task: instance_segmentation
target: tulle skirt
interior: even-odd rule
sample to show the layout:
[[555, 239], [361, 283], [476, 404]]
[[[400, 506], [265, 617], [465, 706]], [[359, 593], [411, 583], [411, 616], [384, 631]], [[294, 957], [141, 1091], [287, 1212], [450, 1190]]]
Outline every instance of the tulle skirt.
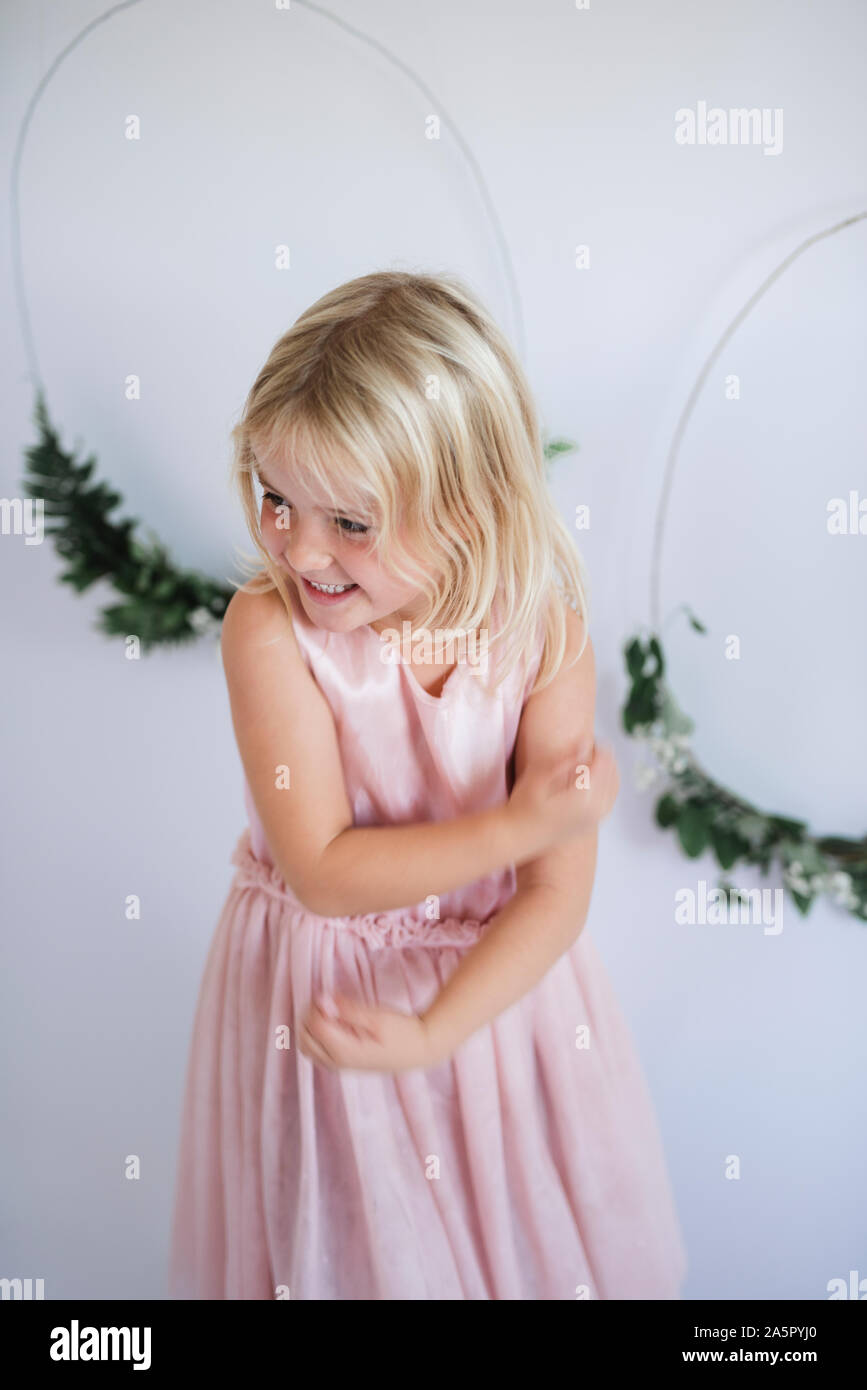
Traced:
[[678, 1299], [687, 1263], [655, 1115], [630, 1035], [595, 947], [585, 931], [535, 988], [436, 1067], [393, 1073], [324, 1069], [296, 1050], [296, 1027], [314, 996], [338, 993], [409, 1012], [425, 1010], [486, 926], [466, 918], [424, 923], [401, 911], [332, 920], [313, 914], [298, 903], [274, 868], [255, 857], [246, 829], [231, 859], [237, 867], [209, 952], [198, 999], [187, 1070], [172, 1232], [169, 1290], [171, 1298], [349, 1300]]

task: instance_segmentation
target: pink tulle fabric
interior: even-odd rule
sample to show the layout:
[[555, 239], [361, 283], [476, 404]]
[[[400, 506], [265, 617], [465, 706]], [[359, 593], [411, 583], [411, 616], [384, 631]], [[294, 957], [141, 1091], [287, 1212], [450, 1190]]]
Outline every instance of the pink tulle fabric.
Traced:
[[[432, 901], [378, 913], [327, 919], [305, 910], [277, 872], [246, 783], [248, 821], [232, 857], [235, 873], [209, 952], [199, 993], [187, 1070], [171, 1245], [170, 1297], [201, 1299], [414, 1300], [677, 1299], [687, 1258], [651, 1100], [630, 1036], [588, 927], [532, 990], [435, 1067], [395, 1073], [328, 1071], [297, 1051], [294, 1031], [314, 995], [341, 994], [408, 1012], [425, 1010], [516, 888], [513, 865]], [[356, 825], [440, 820], [504, 801], [511, 787], [510, 761], [522, 708], [542, 657], [539, 631], [528, 670], [512, 672], [495, 696], [485, 692], [471, 665], [459, 662], [438, 698], [423, 690], [408, 665], [385, 662], [381, 640], [371, 627], [329, 636], [298, 611], [293, 622], [302, 652], [333, 713]]]

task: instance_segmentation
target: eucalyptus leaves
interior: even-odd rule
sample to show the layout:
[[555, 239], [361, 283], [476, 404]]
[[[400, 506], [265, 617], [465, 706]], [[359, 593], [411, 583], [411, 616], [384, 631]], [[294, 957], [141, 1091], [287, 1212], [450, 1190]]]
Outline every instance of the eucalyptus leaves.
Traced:
[[[710, 847], [722, 869], [728, 871], [738, 862], [754, 863], [766, 874], [774, 860], [781, 865], [783, 884], [804, 916], [820, 894], [867, 922], [867, 837], [859, 841], [836, 836], [815, 837], [804, 822], [761, 811], [711, 778], [696, 762], [689, 744], [695, 723], [679, 709], [664, 679], [665, 664], [659, 636], [652, 633], [646, 641], [635, 637], [623, 648], [631, 687], [622, 714], [624, 729], [645, 743], [655, 762], [639, 768], [639, 787], [643, 789], [662, 780], [667, 784], [655, 807], [656, 822], [664, 829], [674, 829], [684, 853], [694, 859]], [[718, 886], [731, 894], [739, 891], [722, 876]], [[696, 631], [705, 632], [703, 625], [690, 614], [689, 621]]]

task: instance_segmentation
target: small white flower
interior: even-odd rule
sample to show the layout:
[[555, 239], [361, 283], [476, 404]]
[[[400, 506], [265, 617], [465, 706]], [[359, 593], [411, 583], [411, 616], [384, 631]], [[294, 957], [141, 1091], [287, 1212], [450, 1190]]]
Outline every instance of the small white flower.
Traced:
[[847, 873], [843, 871], [837, 871], [830, 876], [830, 882], [833, 887], [841, 891], [851, 888], [852, 881], [851, 876]]
[[675, 753], [667, 739], [658, 737], [651, 740], [651, 749], [654, 755], [663, 767], [668, 767], [675, 757]]
[[834, 903], [847, 909], [857, 909], [859, 905], [859, 901], [856, 894], [847, 886], [838, 886], [836, 889], [832, 887], [829, 888], [829, 895]]
[[190, 624], [199, 635], [209, 634], [221, 629], [221, 622], [207, 609], [201, 606], [190, 613], [189, 620]]
[[[792, 864], [784, 868], [783, 873], [784, 880], [791, 888], [800, 893], [808, 893], [810, 890], [810, 885], [800, 872], [796, 872], [796, 865]], [[797, 869], [801, 868], [798, 864]]]
[[635, 774], [635, 786], [638, 791], [642, 792], [659, 780], [660, 774], [658, 770], [652, 766], [645, 763], [640, 763], [636, 765]]

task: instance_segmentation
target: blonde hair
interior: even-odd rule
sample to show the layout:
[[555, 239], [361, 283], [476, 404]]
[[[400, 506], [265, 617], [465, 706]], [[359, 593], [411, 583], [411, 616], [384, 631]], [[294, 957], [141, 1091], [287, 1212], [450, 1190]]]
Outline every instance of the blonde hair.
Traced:
[[[279, 591], [291, 617], [292, 609], [284, 574], [264, 548], [254, 487], [255, 446], [303, 451], [286, 468], [319, 488], [339, 513], [373, 521], [372, 547], [390, 573], [415, 585], [428, 599], [428, 613], [415, 627], [488, 633], [496, 686], [520, 660], [529, 661], [540, 624], [545, 623], [544, 645], [534, 690], [548, 683], [561, 666], [566, 646], [565, 613], [557, 591], [583, 618], [586, 646], [588, 610], [583, 559], [549, 496], [545, 457], [530, 388], [507, 339], [458, 277], [389, 270], [363, 275], [331, 290], [304, 312], [274, 346], [254, 382], [234, 430], [232, 474], [262, 566], [242, 587], [248, 592]], [[404, 524], [412, 552], [397, 551], [396, 533]], [[496, 632], [490, 630], [495, 603], [500, 621]]]

